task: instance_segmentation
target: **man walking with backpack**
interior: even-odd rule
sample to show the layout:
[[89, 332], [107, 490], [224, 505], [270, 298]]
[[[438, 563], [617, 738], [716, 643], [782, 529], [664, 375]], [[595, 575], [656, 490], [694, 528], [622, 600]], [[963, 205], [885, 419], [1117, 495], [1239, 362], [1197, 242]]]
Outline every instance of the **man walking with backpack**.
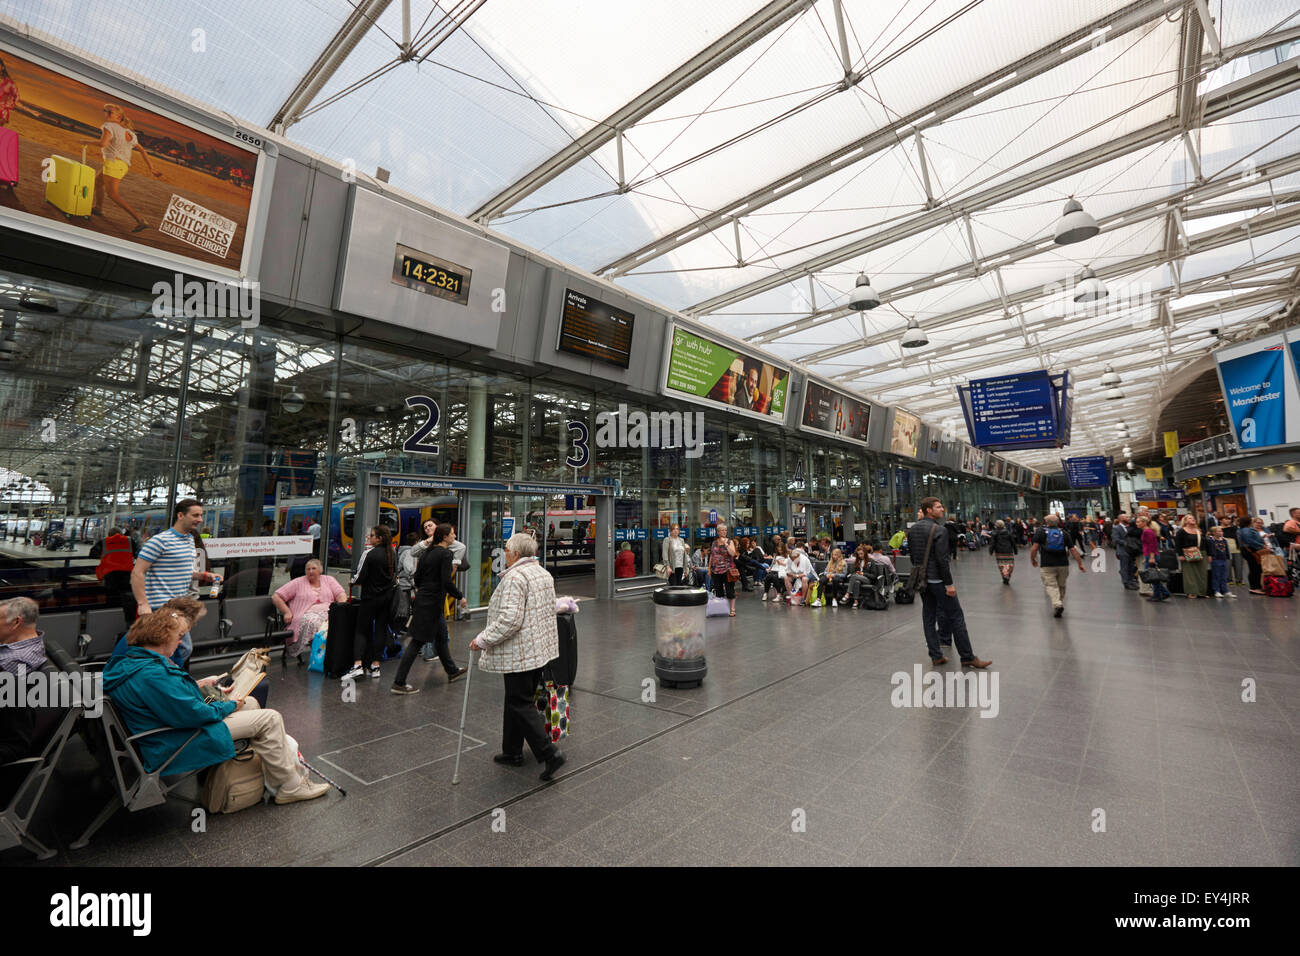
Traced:
[[1078, 547], [1078, 536], [1069, 527], [1063, 528], [1058, 515], [1050, 514], [1045, 517], [1045, 525], [1036, 532], [1030, 552], [1031, 565], [1039, 567], [1038, 557], [1041, 549], [1043, 557], [1040, 575], [1046, 592], [1054, 607], [1054, 616], [1058, 618], [1063, 616], [1066, 585], [1069, 574], [1069, 559], [1072, 554], [1081, 572], [1087, 572]]

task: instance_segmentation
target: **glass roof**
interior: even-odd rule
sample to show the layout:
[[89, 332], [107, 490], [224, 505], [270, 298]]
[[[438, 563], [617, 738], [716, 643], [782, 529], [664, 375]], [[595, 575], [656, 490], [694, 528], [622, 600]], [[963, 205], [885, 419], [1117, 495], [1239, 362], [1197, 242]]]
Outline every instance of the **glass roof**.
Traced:
[[[1106, 359], [1161, 380], [1208, 353], [1208, 322], [1251, 335], [1270, 308], [1296, 300], [1300, 247], [1300, 74], [1261, 87], [1300, 54], [1295, 0], [1209, 0], [1211, 39], [1192, 0], [1152, 3], [1088, 0], [1027, 6], [1022, 0], [720, 0], [705, 5], [684, 0], [409, 2], [412, 52], [402, 53], [402, 2], [137, 0], [9, 0], [3, 14], [145, 78], [257, 124], [271, 124], [301, 87], [319, 90], [293, 108], [284, 135], [336, 161], [389, 170], [391, 184], [635, 291], [881, 400], [909, 405], [936, 425], [957, 415], [954, 385], [996, 371], [1071, 368], [1076, 372], [1076, 454], [1119, 450], [1087, 444], [1118, 407], [1136, 435], [1153, 430], [1164, 394], [1133, 407], [1091, 401]], [[1102, 223], [1100, 236], [1059, 247], [1051, 239], [1064, 201], [1073, 195]], [[1101, 312], [1075, 309], [1069, 283], [1091, 264], [1112, 292]], [[864, 315], [844, 308], [858, 272], [865, 271], [886, 304]], [[903, 351], [897, 338], [911, 316], [927, 331], [929, 346]], [[1054, 470], [1054, 455], [1011, 456]]]

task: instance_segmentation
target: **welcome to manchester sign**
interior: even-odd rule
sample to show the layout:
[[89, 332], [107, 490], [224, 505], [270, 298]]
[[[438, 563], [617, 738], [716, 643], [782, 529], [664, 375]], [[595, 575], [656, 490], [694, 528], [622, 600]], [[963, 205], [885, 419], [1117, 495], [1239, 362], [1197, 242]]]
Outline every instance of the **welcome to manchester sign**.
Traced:
[[1215, 354], [1228, 420], [1241, 450], [1259, 450], [1300, 442], [1300, 385], [1297, 381], [1297, 369], [1290, 346], [1300, 341], [1300, 337], [1293, 332], [1289, 343], [1287, 336], [1279, 333], [1218, 350]]

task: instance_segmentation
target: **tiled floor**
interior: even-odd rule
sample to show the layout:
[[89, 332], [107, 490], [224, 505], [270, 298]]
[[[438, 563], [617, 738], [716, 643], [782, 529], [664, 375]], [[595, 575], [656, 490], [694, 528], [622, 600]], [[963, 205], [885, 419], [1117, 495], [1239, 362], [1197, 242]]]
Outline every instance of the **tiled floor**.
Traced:
[[[412, 677], [425, 691], [410, 698], [387, 693], [395, 663], [384, 664], [385, 680], [360, 683], [355, 704], [341, 701], [337, 681], [273, 666], [271, 697], [308, 758], [349, 789], [308, 804], [260, 807], [207, 821], [206, 832], [193, 832], [190, 806], [181, 801], [111, 821], [85, 851], [61, 854], [57, 862], [96, 865], [211, 864], [489, 865], [504, 864], [1015, 865], [1295, 865], [1300, 862], [1299, 651], [1296, 626], [1300, 602], [1241, 595], [1238, 601], [1172, 601], [1155, 607], [1120, 588], [1116, 574], [1071, 574], [1065, 618], [1054, 620], [1035, 571], [1022, 558], [1012, 587], [1002, 587], [989, 557], [970, 554], [956, 566], [957, 582], [977, 653], [993, 659], [998, 678], [997, 716], [984, 719], [976, 707], [895, 708], [891, 675], [926, 663], [918, 605], [886, 611], [786, 608], [743, 594], [736, 619], [709, 620], [708, 680], [698, 690], [656, 690], [653, 702], [643, 699], [653, 651], [654, 606], [648, 601], [585, 603], [579, 617], [580, 663], [566, 771], [550, 786], [538, 782], [536, 765], [508, 770], [493, 764], [500, 724], [500, 678], [478, 673], [472, 680], [466, 733], [484, 744], [463, 753], [460, 785], [453, 787], [448, 730], [459, 724], [463, 685], [447, 686], [439, 668], [418, 663]], [[49, 821], [66, 841], [88, 814], [86, 788], [70, 770]], [[458, 625], [453, 644], [463, 649], [477, 626]], [[1255, 702], [1242, 701], [1244, 681], [1254, 681]], [[25, 863], [28, 856], [11, 850], [0, 862]]]

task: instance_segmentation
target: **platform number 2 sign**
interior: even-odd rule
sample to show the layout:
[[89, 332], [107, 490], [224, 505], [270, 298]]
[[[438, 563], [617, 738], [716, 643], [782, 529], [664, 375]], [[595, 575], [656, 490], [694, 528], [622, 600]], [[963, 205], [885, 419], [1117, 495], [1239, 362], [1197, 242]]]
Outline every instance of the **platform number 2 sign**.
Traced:
[[429, 397], [421, 395], [407, 397], [405, 401], [408, 408], [424, 408], [426, 415], [425, 421], [403, 442], [403, 450], [410, 453], [435, 456], [439, 454], [439, 445], [435, 442], [426, 442], [426, 438], [437, 426], [441, 412], [436, 401]]

